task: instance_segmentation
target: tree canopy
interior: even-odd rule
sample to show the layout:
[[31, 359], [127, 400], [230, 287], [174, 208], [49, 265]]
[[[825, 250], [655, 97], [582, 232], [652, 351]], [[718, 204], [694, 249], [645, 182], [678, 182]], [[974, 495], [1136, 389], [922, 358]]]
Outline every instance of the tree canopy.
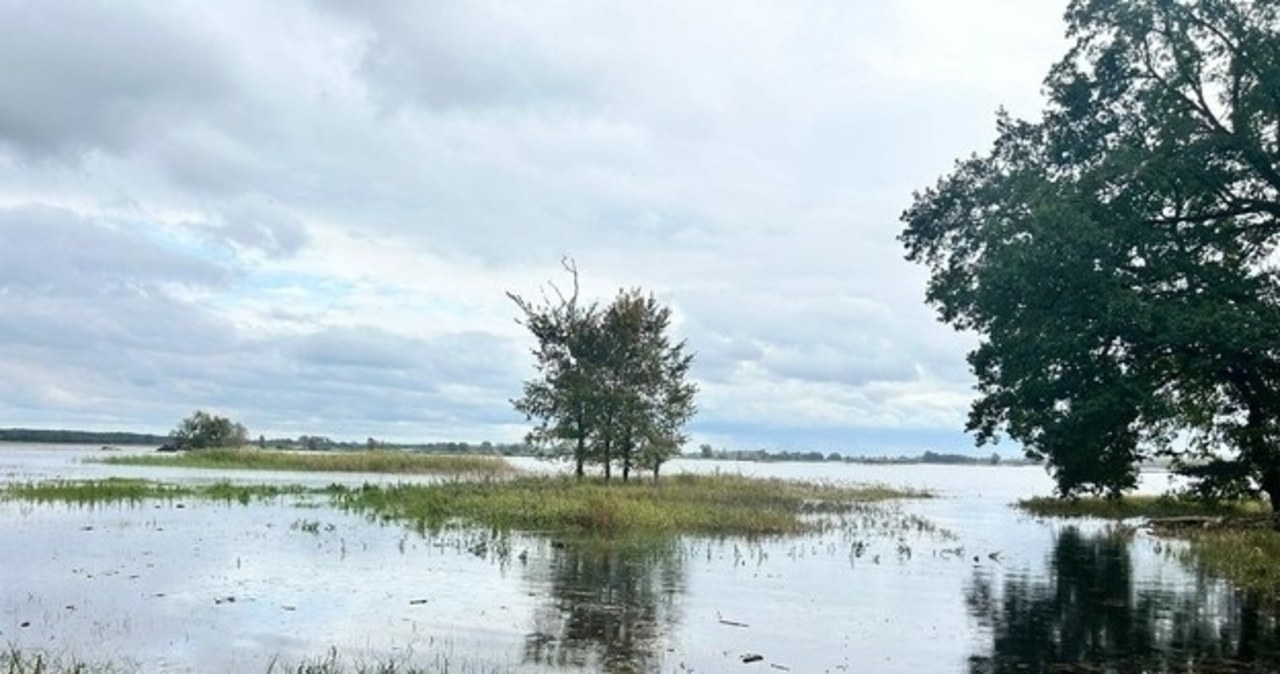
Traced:
[[617, 466], [625, 481], [634, 470], [650, 470], [656, 479], [663, 463], [678, 453], [686, 438], [683, 428], [695, 412], [696, 385], [686, 379], [693, 358], [682, 341], [673, 343], [668, 336], [672, 311], [638, 289], [622, 290], [606, 308], [580, 301], [576, 266], [566, 260], [565, 267], [572, 277], [572, 291], [567, 294], [552, 286], [554, 298], [544, 293], [541, 302], [535, 303], [515, 294], [507, 293], [523, 313], [519, 320], [537, 339], [533, 352], [538, 377], [524, 383], [523, 397], [513, 401], [515, 408], [536, 424], [526, 438], [530, 444], [544, 448], [547, 455], [573, 460], [579, 478], [587, 465], [600, 465], [607, 480]]
[[174, 446], [180, 450], [193, 450], [217, 448], [240, 447], [248, 444], [248, 433], [244, 426], [225, 417], [214, 415], [198, 409], [190, 416], [184, 419], [180, 423], [170, 434]]
[[981, 337], [968, 359], [979, 383], [967, 426], [982, 444], [1007, 434], [1022, 444], [1030, 457], [1047, 459], [1061, 493], [1100, 492], [1115, 495], [1136, 483], [1138, 461], [1158, 455], [1171, 456], [1199, 478], [1205, 494], [1262, 490], [1280, 507], [1280, 279], [1276, 247], [1280, 237], [1280, 4], [1272, 0], [1072, 0], [1065, 16], [1072, 47], [1044, 81], [1048, 104], [1038, 122], [999, 116], [997, 141], [988, 153], [963, 160], [934, 186], [919, 193], [903, 216], [906, 256], [931, 270], [927, 296], [944, 321]]

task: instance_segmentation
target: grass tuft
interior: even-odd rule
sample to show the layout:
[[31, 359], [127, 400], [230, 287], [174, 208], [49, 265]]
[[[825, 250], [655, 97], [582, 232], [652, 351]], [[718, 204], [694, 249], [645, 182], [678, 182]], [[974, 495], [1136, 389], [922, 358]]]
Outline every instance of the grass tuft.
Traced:
[[13, 644], [0, 651], [0, 674], [113, 674], [117, 672], [127, 671], [125, 667], [104, 663], [91, 663], [42, 651], [23, 651]]
[[427, 474], [469, 476], [499, 476], [514, 474], [516, 469], [500, 457], [470, 455], [428, 454], [392, 451], [336, 452], [300, 452], [246, 449], [211, 449], [177, 453], [124, 455], [92, 459], [96, 462], [118, 465], [164, 466], [203, 469], [230, 469], [409, 474]]

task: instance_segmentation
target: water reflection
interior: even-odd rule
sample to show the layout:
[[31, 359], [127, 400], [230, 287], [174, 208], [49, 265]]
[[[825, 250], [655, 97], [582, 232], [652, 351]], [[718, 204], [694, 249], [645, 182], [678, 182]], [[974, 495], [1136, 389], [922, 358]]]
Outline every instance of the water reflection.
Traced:
[[678, 600], [684, 591], [686, 571], [678, 541], [659, 541], [643, 545], [571, 544], [553, 543], [548, 556], [530, 564], [527, 573], [534, 585], [545, 589], [546, 602], [534, 610], [531, 629], [525, 640], [524, 657], [526, 663], [564, 667], [569, 666], [616, 673], [656, 671], [660, 667], [666, 635], [675, 634], [680, 618]]
[[986, 571], [976, 570], [965, 594], [969, 613], [991, 637], [991, 653], [970, 658], [971, 673], [1028, 672], [1245, 672], [1280, 671], [1280, 633], [1274, 613], [1263, 607], [1257, 597], [1235, 591], [1219, 581], [1190, 578], [1173, 583], [1136, 578], [1132, 532], [1114, 530], [1088, 535], [1071, 526], [1060, 531], [1048, 560], [1048, 577], [1010, 576], [999, 589]]

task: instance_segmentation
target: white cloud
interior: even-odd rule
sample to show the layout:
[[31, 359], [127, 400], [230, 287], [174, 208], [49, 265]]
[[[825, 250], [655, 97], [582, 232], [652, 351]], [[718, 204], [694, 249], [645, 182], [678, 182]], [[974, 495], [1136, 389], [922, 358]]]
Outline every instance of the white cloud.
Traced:
[[560, 256], [577, 258], [586, 294], [606, 300], [618, 287], [643, 286], [673, 306], [705, 389], [695, 436], [747, 446], [823, 438], [822, 442], [938, 438], [961, 427], [970, 390], [962, 355], [972, 342], [936, 324], [922, 301], [924, 274], [901, 260], [897, 217], [916, 190], [992, 139], [995, 108], [1035, 114], [1041, 76], [1064, 49], [1058, 17], [1066, 2], [883, 0], [871, 3], [659, 0], [610, 6], [577, 0], [537, 3], [281, 3], [0, 2], [0, 262], [0, 417], [14, 424], [167, 428], [193, 406], [215, 407], [243, 415], [251, 430], [428, 439], [516, 439], [522, 422], [507, 404], [530, 369], [507, 290], [531, 295], [546, 281], [561, 281]]

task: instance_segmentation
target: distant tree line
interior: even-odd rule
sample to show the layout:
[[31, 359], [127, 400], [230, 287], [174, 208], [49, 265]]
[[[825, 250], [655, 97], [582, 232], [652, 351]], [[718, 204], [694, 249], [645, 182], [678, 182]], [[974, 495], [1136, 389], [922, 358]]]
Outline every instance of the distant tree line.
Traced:
[[845, 455], [838, 452], [802, 451], [735, 450], [714, 449], [710, 444], [701, 444], [696, 454], [685, 455], [689, 458], [767, 462], [819, 462], [873, 464], [933, 464], [966, 465], [1023, 465], [1035, 462], [1018, 459], [1012, 460], [1002, 459], [997, 452], [987, 456], [976, 456], [928, 451], [916, 456], [855, 456]]
[[167, 436], [127, 432], [113, 432], [70, 430], [51, 430], [13, 428], [9, 429], [0, 429], [0, 442], [13, 442], [55, 444], [90, 444], [113, 445], [160, 445], [168, 440]]
[[439, 442], [408, 443], [387, 441], [369, 438], [364, 441], [350, 441], [334, 440], [325, 436], [301, 435], [294, 438], [287, 437], [273, 438], [260, 437], [255, 443], [263, 448], [317, 451], [355, 451], [390, 450], [429, 453], [497, 455], [506, 456], [533, 456], [536, 449], [524, 443], [497, 443], [486, 441], [476, 443], [455, 441]]

